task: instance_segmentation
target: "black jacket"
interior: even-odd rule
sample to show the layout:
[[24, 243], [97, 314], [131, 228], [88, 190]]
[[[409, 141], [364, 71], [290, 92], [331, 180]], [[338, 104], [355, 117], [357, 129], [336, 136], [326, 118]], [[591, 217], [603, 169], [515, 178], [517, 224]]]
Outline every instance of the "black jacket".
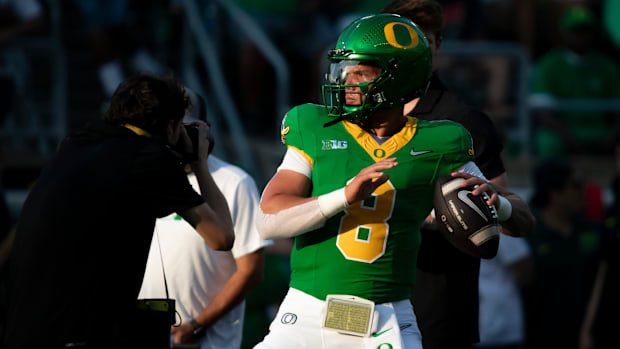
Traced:
[[9, 307], [4, 348], [64, 348], [67, 343], [86, 343], [89, 348], [124, 347], [127, 334], [134, 332], [134, 322], [131, 318], [143, 276], [156, 218], [200, 205], [205, 201], [191, 187], [179, 159], [162, 143], [147, 137], [137, 135], [125, 128], [99, 121], [64, 141], [50, 164], [42, 173], [25, 202], [17, 228], [9, 269]]
[[[478, 280], [480, 261], [456, 249], [436, 231], [422, 230], [422, 241], [418, 257], [416, 283], [412, 296], [413, 304], [425, 349], [446, 348], [452, 349], [468, 347], [479, 341], [478, 326]], [[475, 152], [474, 161], [488, 180], [505, 173], [505, 169], [500, 156], [503, 146], [492, 122], [486, 114], [469, 106], [460, 98], [445, 87], [436, 74], [433, 74], [428, 92], [418, 103], [410, 115], [423, 120], [451, 120], [462, 124], [471, 134]]]

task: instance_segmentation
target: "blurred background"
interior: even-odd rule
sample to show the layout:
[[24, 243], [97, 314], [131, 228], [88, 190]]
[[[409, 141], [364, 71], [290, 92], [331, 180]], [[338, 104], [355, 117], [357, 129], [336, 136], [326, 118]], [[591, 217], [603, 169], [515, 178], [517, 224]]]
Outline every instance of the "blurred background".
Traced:
[[[343, 28], [355, 18], [378, 12], [390, 1], [376, 0], [0, 0], [0, 189], [7, 209], [2, 211], [2, 231], [16, 223], [24, 199], [63, 137], [101, 115], [117, 85], [130, 74], [143, 71], [159, 74], [172, 74], [207, 100], [207, 115], [215, 130], [217, 155], [245, 169], [253, 176], [261, 190], [274, 172], [285, 150], [279, 139], [281, 117], [294, 105], [310, 102], [322, 104], [321, 87], [326, 66], [326, 54]], [[504, 142], [504, 159], [511, 189], [529, 200], [533, 194], [533, 169], [540, 163], [560, 159], [570, 163], [582, 185], [585, 215], [603, 225], [607, 211], [615, 202], [612, 183], [620, 169], [620, 66], [620, 1], [610, 0], [573, 1], [569, 0], [441, 0], [445, 22], [440, 58], [434, 63], [444, 83], [491, 117]], [[579, 11], [566, 11], [580, 5]]]
[[[159, 0], [151, 1], [129, 0], [5, 0], [1, 3], [0, 56], [0, 144], [2, 152], [1, 183], [12, 210], [19, 206], [20, 191], [27, 190], [51, 156], [60, 139], [86, 122], [99, 117], [118, 83], [131, 73], [145, 71], [160, 74], [175, 74], [185, 85], [207, 98], [209, 120], [215, 125], [219, 155], [249, 171], [261, 186], [272, 174], [284, 148], [278, 145], [279, 124], [284, 113], [292, 106], [307, 102], [322, 103], [321, 85], [326, 67], [326, 53], [344, 27], [355, 18], [380, 11], [389, 0]], [[603, 84], [596, 93], [578, 93], [581, 88], [563, 94], [553, 85], [575, 85], [568, 72], [558, 78], [549, 73], [536, 77], [536, 65], [555, 48], [569, 45], [565, 26], [588, 24], [587, 50], [597, 50], [615, 61], [620, 55], [620, 25], [611, 11], [618, 11], [616, 1], [503, 0], [451, 1], [442, 1], [445, 21], [444, 38], [440, 59], [434, 63], [447, 85], [461, 94], [467, 101], [490, 115], [504, 141], [504, 155], [512, 186], [528, 195], [530, 167], [541, 157], [566, 156], [577, 162], [585, 177], [606, 189], [615, 170], [614, 139], [599, 145], [588, 138], [603, 138], [605, 134], [586, 135], [580, 139], [559, 137], [559, 145], [540, 136], [539, 114], [552, 113], [561, 115], [570, 109], [572, 118], [565, 126], [580, 129], [600, 116], [603, 130], [615, 127], [615, 115], [620, 109], [620, 88], [605, 81], [589, 81], [587, 71], [573, 74], [583, 78], [581, 84]], [[561, 19], [565, 9], [582, 4], [592, 12], [587, 19]], [[606, 73], [612, 79], [619, 69], [614, 65]], [[603, 200], [612, 200], [603, 189]]]

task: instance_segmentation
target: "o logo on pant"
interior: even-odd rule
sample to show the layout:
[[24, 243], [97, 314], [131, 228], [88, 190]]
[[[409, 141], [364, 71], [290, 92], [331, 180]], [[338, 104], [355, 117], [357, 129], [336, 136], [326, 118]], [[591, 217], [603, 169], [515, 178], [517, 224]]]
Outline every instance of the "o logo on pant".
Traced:
[[379, 349], [393, 349], [393, 346], [391, 344], [387, 343], [383, 343], [381, 344], [376, 348]]
[[284, 324], [295, 324], [298, 316], [292, 313], [286, 313], [282, 315], [281, 322]]
[[[417, 46], [419, 41], [419, 37], [416, 31], [409, 25], [404, 23], [398, 22], [392, 22], [387, 24], [384, 28], [384, 32], [386, 39], [390, 45], [398, 48], [405, 49], [409, 49], [413, 48]], [[410, 40], [411, 42], [406, 46], [400, 44], [396, 38], [395, 29], [393, 28], [397, 25], [402, 26], [406, 28], [409, 34]]]

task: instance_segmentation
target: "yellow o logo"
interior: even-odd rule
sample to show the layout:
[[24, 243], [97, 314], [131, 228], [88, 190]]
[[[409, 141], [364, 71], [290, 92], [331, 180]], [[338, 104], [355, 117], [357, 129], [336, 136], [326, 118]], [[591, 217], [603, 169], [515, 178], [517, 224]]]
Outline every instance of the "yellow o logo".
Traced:
[[[419, 37], [416, 31], [410, 26], [404, 23], [398, 22], [392, 22], [387, 24], [384, 28], [384, 33], [387, 40], [389, 44], [395, 47], [405, 49], [409, 49], [413, 48], [417, 46], [419, 41]], [[395, 35], [394, 28], [395, 25], [401, 25], [405, 27], [408, 31], [411, 39], [411, 43], [407, 46], [404, 46], [397, 42]]]
[[380, 158], [381, 158], [385, 157], [386, 153], [383, 149], [378, 148], [376, 149], [375, 149], [373, 153], [375, 157]]

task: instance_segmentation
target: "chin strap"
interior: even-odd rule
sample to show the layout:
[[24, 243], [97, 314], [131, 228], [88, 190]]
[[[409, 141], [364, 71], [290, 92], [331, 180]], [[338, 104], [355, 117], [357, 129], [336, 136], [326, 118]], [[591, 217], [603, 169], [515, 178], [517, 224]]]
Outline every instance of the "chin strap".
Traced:
[[326, 128], [333, 125], [338, 123], [346, 119], [346, 117], [345, 116], [341, 116], [336, 118], [335, 119], [328, 122], [323, 125], [324, 128]]

